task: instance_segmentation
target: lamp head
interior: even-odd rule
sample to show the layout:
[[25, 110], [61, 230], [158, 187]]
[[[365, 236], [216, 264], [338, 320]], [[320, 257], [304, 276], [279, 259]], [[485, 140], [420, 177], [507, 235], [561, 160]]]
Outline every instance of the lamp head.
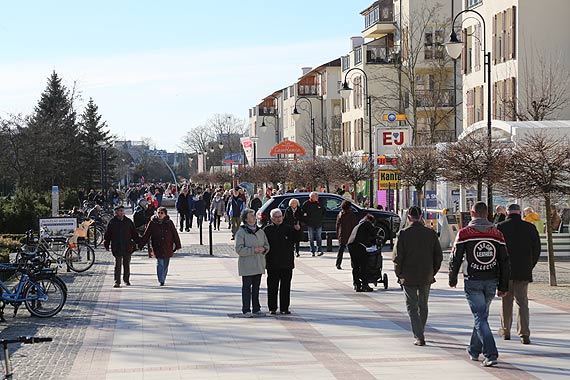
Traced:
[[295, 121], [299, 121], [301, 116], [301, 115], [298, 110], [296, 106], [295, 107], [293, 111], [292, 116], [294, 120]]
[[221, 142], [220, 141], [218, 145], [220, 150], [222, 150], [224, 146], [225, 145]]
[[212, 146], [211, 145], [209, 149], [211, 150], [209, 151], [213, 153], [214, 151], [214, 147]]
[[347, 100], [349, 97], [352, 91], [352, 87], [351, 89], [346, 80], [345, 80], [343, 84], [341, 90], [340, 88], [340, 93], [343, 99]]
[[204, 156], [207, 156], [208, 152], [206, 149], [205, 149], [203, 153]]
[[456, 32], [453, 29], [450, 35], [449, 41], [444, 44], [447, 52], [449, 56], [453, 59], [458, 59], [461, 55], [463, 48], [463, 42], [458, 39]]

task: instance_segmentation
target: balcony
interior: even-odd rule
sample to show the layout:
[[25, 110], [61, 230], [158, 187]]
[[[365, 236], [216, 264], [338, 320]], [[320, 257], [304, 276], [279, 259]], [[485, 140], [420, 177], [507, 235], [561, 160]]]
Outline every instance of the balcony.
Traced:
[[387, 0], [383, 1], [378, 1], [372, 6], [361, 13], [365, 18], [365, 29], [362, 33], [362, 37], [374, 39], [380, 38], [388, 34], [396, 32], [396, 24], [394, 18], [394, 6], [391, 0]]
[[395, 49], [391, 48], [375, 46], [367, 46], [366, 55], [366, 64], [393, 64], [397, 62], [397, 54]]
[[272, 116], [276, 115], [276, 111], [274, 107], [261, 107], [261, 106], [259, 107], [258, 116], [262, 117], [265, 116]]
[[423, 146], [430, 145], [440, 143], [446, 143], [458, 141], [455, 135], [455, 131], [451, 130], [435, 130], [433, 133], [429, 131], [418, 131], [416, 134], [416, 140], [413, 144]]
[[446, 89], [444, 90], [435, 91], [433, 90], [416, 90], [416, 107], [432, 108], [436, 108], [454, 107], [454, 89]]

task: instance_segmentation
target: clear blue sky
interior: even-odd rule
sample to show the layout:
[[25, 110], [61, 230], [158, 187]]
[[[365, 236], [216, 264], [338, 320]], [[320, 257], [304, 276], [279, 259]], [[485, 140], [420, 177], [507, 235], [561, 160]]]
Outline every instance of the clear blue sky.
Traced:
[[82, 105], [92, 96], [114, 134], [131, 139], [152, 138], [160, 148], [175, 150], [189, 128], [202, 123], [212, 114], [229, 112], [246, 119], [248, 109], [269, 93], [292, 83], [300, 75], [301, 67], [321, 64], [347, 53], [349, 49], [349, 37], [360, 34], [364, 24], [360, 11], [373, 2], [360, 0], [210, 1], [117, 1], [22, 1], [3, 2], [0, 10], [0, 116], [10, 113], [31, 113], [52, 70], [56, 70], [70, 88], [76, 81], [83, 98]]

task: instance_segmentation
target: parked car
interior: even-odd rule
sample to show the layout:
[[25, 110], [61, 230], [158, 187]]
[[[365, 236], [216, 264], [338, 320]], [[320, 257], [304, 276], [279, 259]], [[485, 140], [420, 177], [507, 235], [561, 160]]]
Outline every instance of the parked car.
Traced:
[[[374, 215], [376, 220], [375, 224], [378, 229], [379, 240], [383, 242], [395, 238], [400, 226], [400, 220], [399, 216], [391, 212], [376, 209], [364, 208], [352, 203], [353, 210], [359, 220], [368, 213]], [[270, 221], [270, 211], [275, 208], [279, 208], [284, 213], [292, 198], [298, 199], [301, 205], [309, 199], [309, 192], [302, 192], [300, 193], [288, 193], [281, 195], [274, 196], [263, 205], [257, 212], [257, 222], [258, 226], [263, 227]], [[325, 206], [326, 210], [322, 233], [324, 239], [329, 233], [336, 239], [336, 220], [341, 208], [341, 203], [346, 199], [339, 195], [330, 193], [319, 193], [319, 201]]]

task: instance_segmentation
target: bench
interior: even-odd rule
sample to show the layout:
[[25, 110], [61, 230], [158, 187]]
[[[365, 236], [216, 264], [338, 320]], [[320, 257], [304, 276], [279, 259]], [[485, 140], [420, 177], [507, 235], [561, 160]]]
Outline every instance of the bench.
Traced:
[[[570, 258], [570, 233], [553, 233], [553, 239], [554, 253], [556, 257], [566, 257]], [[544, 234], [540, 234], [541, 242], [541, 256], [547, 257], [547, 241], [546, 234], [542, 233]]]

